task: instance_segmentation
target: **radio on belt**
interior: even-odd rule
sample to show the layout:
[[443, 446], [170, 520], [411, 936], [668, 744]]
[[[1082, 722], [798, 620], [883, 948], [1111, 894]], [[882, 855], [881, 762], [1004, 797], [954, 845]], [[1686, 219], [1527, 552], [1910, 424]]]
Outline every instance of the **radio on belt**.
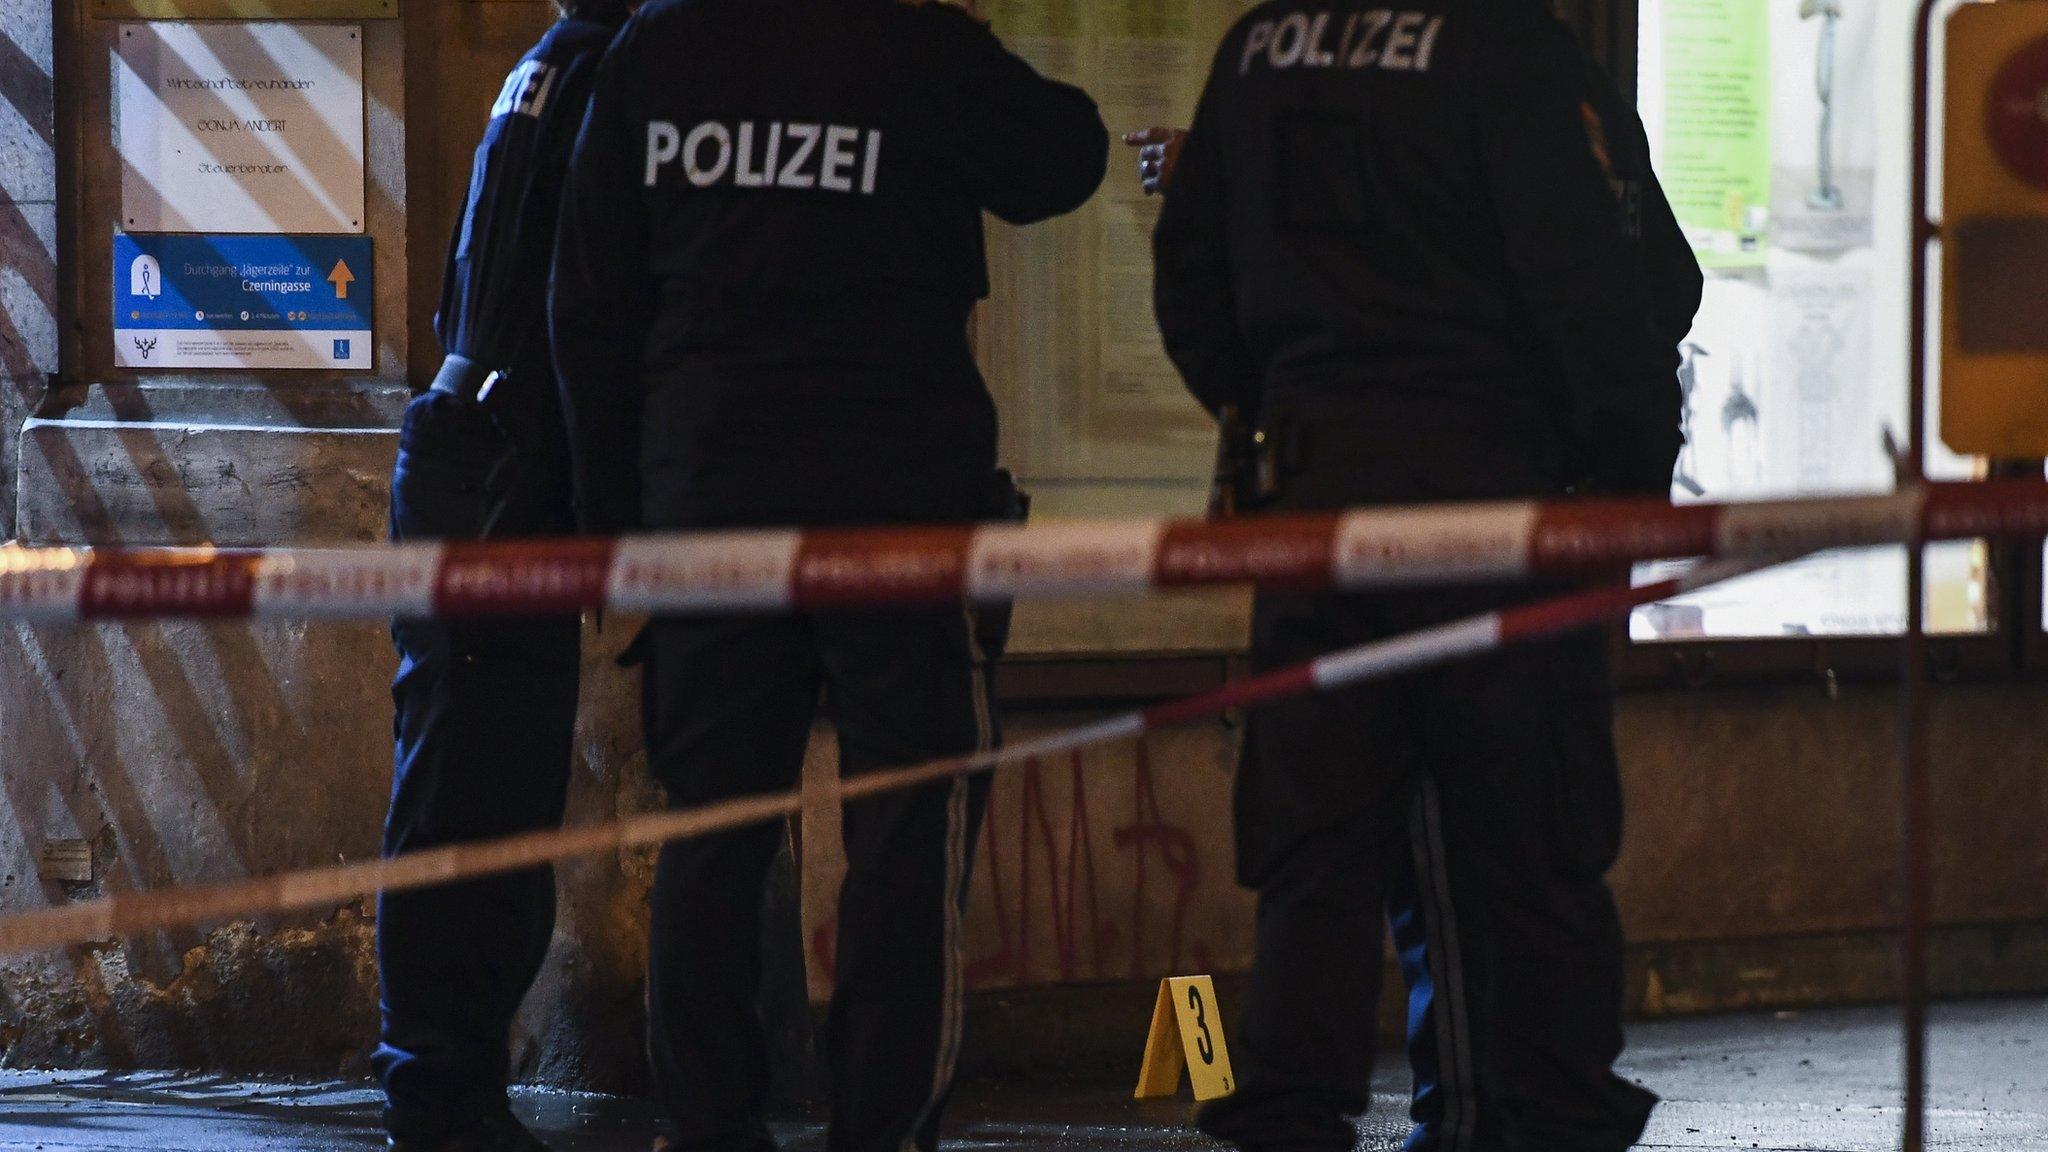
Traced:
[[2048, 103], [2048, 1], [2013, 0], [1964, 6], [1948, 18], [1942, 242], [1941, 437], [1952, 450], [1965, 455], [2020, 459], [2048, 455], [2048, 275]]

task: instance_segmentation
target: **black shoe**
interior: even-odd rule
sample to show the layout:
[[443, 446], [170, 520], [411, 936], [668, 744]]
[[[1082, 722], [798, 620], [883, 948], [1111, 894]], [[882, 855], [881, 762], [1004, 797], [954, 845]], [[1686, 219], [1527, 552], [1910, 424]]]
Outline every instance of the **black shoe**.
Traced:
[[489, 1117], [472, 1128], [432, 1140], [414, 1140], [389, 1137], [388, 1144], [389, 1152], [550, 1152], [548, 1146], [536, 1137], [507, 1111]]

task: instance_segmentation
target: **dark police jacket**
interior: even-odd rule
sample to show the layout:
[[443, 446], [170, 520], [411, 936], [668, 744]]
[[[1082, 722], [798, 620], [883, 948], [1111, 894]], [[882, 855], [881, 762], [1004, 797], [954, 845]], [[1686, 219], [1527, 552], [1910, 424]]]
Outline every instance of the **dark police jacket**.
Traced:
[[1041, 78], [979, 22], [944, 4], [875, 0], [658, 0], [631, 20], [604, 63], [568, 181], [553, 284], [552, 331], [577, 460], [579, 507], [590, 530], [758, 523], [957, 519], [975, 514], [995, 462], [995, 410], [968, 347], [968, 315], [987, 290], [982, 212], [1022, 225], [1070, 211], [1090, 198], [1106, 172], [1108, 136], [1093, 102], [1080, 90]]
[[1547, 495], [1582, 483], [1617, 492], [1666, 493], [1681, 440], [1677, 351], [1701, 299], [1701, 273], [1652, 172], [1642, 124], [1560, 21], [1533, 0], [1399, 0], [1396, 8], [1354, 0], [1279, 0], [1249, 13], [1222, 43], [1156, 234], [1157, 310], [1169, 351], [1195, 395], [1214, 411], [1226, 403], [1264, 414], [1282, 478], [1309, 503]]
[[451, 242], [436, 330], [445, 352], [464, 361], [443, 368], [444, 376], [505, 374], [491, 397], [492, 410], [516, 415], [518, 424], [545, 437], [538, 442], [560, 452], [566, 441], [560, 432], [559, 404], [546, 337], [546, 291], [557, 223], [561, 186], [599, 62], [617, 28], [594, 21], [571, 19], [556, 23], [510, 73], [490, 113], [490, 123], [476, 152], [466, 207]]

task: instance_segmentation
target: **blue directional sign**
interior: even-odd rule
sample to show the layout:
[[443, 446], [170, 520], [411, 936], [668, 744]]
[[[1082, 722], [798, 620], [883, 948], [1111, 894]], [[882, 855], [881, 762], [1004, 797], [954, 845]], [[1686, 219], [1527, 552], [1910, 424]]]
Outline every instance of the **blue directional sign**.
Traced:
[[372, 370], [374, 362], [372, 239], [354, 236], [232, 236], [116, 234], [113, 245], [113, 299], [116, 364], [130, 369], [283, 369]]

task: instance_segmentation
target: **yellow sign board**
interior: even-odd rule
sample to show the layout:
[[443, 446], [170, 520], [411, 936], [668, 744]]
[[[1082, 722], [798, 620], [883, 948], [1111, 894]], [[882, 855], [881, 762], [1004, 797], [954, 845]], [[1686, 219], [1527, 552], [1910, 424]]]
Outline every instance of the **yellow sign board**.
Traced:
[[91, 12], [98, 18], [161, 20], [256, 20], [367, 19], [393, 18], [399, 14], [399, 0], [91, 0]]
[[1941, 436], [1950, 449], [1965, 455], [2020, 459], [2048, 455], [2048, 280], [2040, 270], [2048, 266], [2048, 3], [2041, 0], [1962, 5], [1947, 22], [1942, 261]]
[[1178, 1090], [1183, 1069], [1187, 1070], [1196, 1101], [1206, 1101], [1231, 1095], [1236, 1088], [1212, 980], [1207, 976], [1171, 978], [1161, 981], [1134, 1098], [1147, 1099], [1171, 1096]]

